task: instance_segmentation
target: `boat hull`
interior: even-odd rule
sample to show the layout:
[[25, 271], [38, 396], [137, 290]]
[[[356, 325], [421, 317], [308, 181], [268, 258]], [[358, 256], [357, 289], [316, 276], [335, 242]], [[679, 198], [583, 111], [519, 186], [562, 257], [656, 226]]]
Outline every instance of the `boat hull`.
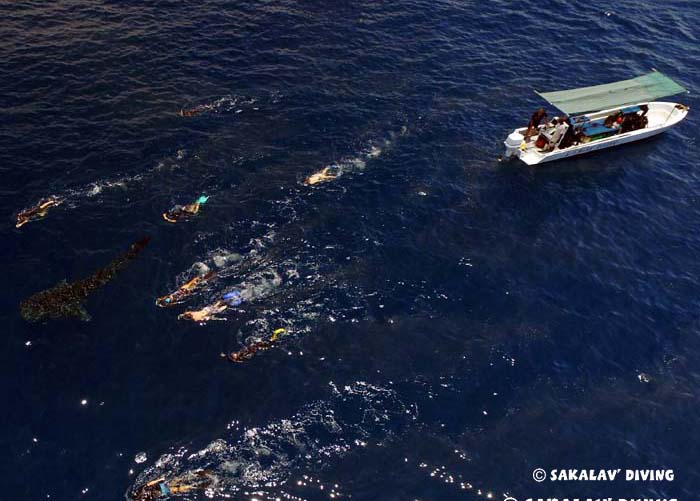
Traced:
[[[512, 145], [506, 143], [506, 147], [510, 147], [509, 156], [516, 156], [526, 164], [533, 165], [560, 160], [648, 138], [664, 132], [681, 121], [687, 116], [688, 108], [677, 103], [661, 102], [650, 102], [648, 103], [640, 103], [636, 106], [646, 105], [650, 108], [647, 114], [649, 124], [645, 128], [600, 139], [568, 147], [547, 152], [539, 151], [533, 144], [523, 149], [513, 150]], [[600, 118], [618, 110], [612, 109], [589, 114], [592, 119]], [[526, 128], [515, 129], [514, 133], [524, 133]]]

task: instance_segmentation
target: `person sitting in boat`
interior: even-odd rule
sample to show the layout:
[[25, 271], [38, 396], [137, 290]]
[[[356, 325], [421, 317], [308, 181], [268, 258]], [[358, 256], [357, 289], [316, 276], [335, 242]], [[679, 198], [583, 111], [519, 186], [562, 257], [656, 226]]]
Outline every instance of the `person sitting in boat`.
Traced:
[[646, 116], [648, 109], [648, 105], [641, 105], [638, 111], [624, 114], [622, 121], [620, 124], [620, 132], [623, 133], [630, 132], [636, 130], [642, 129], [648, 126], [648, 119]]
[[554, 150], [560, 143], [567, 131], [570, 127], [563, 118], [557, 118], [557, 123], [555, 129], [550, 138], [548, 147], [549, 151]]
[[567, 148], [575, 144], [577, 139], [577, 133], [572, 125], [568, 116], [563, 117], [563, 121], [567, 126], [567, 127], [559, 144], [559, 149]]
[[545, 125], [548, 120], [547, 114], [544, 108], [540, 108], [533, 113], [528, 123], [527, 130], [525, 134], [526, 139], [532, 136], [537, 133], [538, 127], [542, 122], [544, 120]]
[[607, 116], [603, 123], [604, 127], [610, 128], [614, 128], [619, 127], [623, 120], [623, 114], [620, 110]]

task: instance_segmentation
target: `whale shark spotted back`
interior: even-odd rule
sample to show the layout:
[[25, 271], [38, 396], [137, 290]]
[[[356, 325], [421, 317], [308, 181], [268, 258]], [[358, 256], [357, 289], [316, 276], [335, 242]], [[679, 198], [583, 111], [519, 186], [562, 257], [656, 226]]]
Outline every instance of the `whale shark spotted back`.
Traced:
[[63, 281], [51, 288], [37, 293], [20, 303], [20, 312], [22, 317], [29, 322], [37, 322], [50, 319], [77, 317], [86, 321], [91, 318], [84, 307], [84, 303], [89, 295], [106, 284], [120, 271], [140, 253], [151, 239], [147, 236], [132, 244], [130, 248], [107, 265], [86, 278], [70, 283]]

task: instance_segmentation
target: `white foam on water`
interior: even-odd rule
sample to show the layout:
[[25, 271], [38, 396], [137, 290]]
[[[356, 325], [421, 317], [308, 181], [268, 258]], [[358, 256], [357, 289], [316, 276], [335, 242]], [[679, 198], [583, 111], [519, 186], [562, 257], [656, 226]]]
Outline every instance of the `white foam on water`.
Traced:
[[394, 390], [358, 380], [340, 389], [331, 383], [331, 395], [325, 400], [312, 402], [290, 417], [258, 427], [243, 428], [235, 421], [228, 426], [229, 435], [214, 440], [202, 449], [190, 454], [183, 446], [176, 451], [162, 455], [153, 465], [142, 472], [134, 482], [133, 488], [158, 477], [170, 478], [203, 469], [209, 470], [218, 480], [217, 485], [210, 487], [213, 495], [228, 496], [254, 489], [261, 495], [279, 495], [281, 488], [299, 471], [320, 471], [329, 460], [338, 459], [359, 448], [380, 446], [404, 430], [414, 414], [413, 407], [404, 405]]
[[[306, 178], [305, 184], [322, 184], [339, 178], [344, 175], [352, 172], [364, 170], [367, 166], [368, 162], [375, 160], [390, 151], [397, 138], [407, 135], [409, 131], [408, 127], [402, 126], [398, 132], [391, 132], [385, 137], [369, 141], [367, 145], [359, 151], [356, 155], [350, 156], [329, 164]], [[318, 181], [310, 180], [314, 175], [325, 174], [328, 178]]]
[[[132, 175], [98, 180], [90, 183], [82, 187], [74, 188], [70, 188], [56, 194], [45, 196], [40, 199], [55, 198], [61, 200], [68, 208], [76, 209], [84, 199], [92, 199], [101, 195], [106, 191], [117, 189], [127, 190], [132, 185], [144, 181], [151, 175], [167, 167], [175, 169], [181, 166], [180, 162], [187, 158], [187, 151], [183, 149], [179, 149], [174, 156], [163, 159], [157, 162], [155, 166], [143, 172]], [[34, 205], [38, 205], [38, 201]]]

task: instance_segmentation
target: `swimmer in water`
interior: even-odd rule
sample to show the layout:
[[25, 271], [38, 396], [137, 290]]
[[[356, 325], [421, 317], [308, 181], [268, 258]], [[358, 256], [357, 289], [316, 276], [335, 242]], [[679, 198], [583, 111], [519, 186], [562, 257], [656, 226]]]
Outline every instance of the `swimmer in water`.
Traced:
[[205, 105], [199, 105], [192, 108], [185, 109], [185, 108], [181, 109], [178, 113], [179, 116], [184, 117], [193, 117], [214, 109], [214, 105], [207, 104]]
[[166, 497], [172, 494], [180, 494], [189, 492], [195, 490], [203, 490], [215, 483], [216, 478], [210, 470], [200, 470], [192, 473], [186, 473], [177, 477], [167, 480], [163, 477], [150, 481], [136, 489], [129, 497], [134, 501], [151, 501]]
[[202, 195], [195, 202], [183, 206], [179, 205], [175, 206], [167, 212], [162, 214], [163, 218], [168, 222], [175, 223], [181, 220], [186, 220], [195, 215], [199, 212], [201, 206], [207, 202], [209, 198], [208, 196]]
[[16, 228], [19, 228], [31, 221], [32, 221], [44, 218], [47, 214], [50, 208], [60, 205], [64, 200], [54, 196], [41, 200], [34, 206], [20, 211], [17, 215]]
[[203, 275], [197, 276], [181, 286], [175, 291], [165, 296], [157, 298], [156, 305], [160, 307], [169, 307], [183, 302], [192, 294], [205, 285], [211, 279], [216, 276], [216, 272], [212, 271]]
[[230, 354], [220, 353], [221, 357], [235, 363], [241, 363], [250, 360], [259, 352], [269, 349], [277, 340], [280, 335], [286, 333], [285, 328], [279, 328], [274, 331], [272, 336], [267, 340], [263, 340], [257, 341], [247, 346], [236, 352], [231, 352]]
[[217, 316], [225, 311], [230, 307], [240, 305], [242, 302], [242, 297], [240, 292], [235, 290], [225, 294], [222, 298], [214, 303], [199, 310], [187, 311], [179, 315], [177, 319], [186, 320], [190, 320], [196, 322], [203, 322], [227, 319]]
[[304, 184], [309, 185], [314, 185], [319, 183], [326, 182], [333, 180], [339, 177], [341, 173], [340, 169], [336, 166], [328, 166], [315, 173], [309, 176], [305, 179]]
[[218, 317], [217, 315], [224, 312], [229, 307], [226, 303], [220, 300], [199, 310], [187, 311], [177, 316], [179, 320], [190, 320], [196, 322], [204, 322], [217, 320], [225, 320], [225, 318]]

